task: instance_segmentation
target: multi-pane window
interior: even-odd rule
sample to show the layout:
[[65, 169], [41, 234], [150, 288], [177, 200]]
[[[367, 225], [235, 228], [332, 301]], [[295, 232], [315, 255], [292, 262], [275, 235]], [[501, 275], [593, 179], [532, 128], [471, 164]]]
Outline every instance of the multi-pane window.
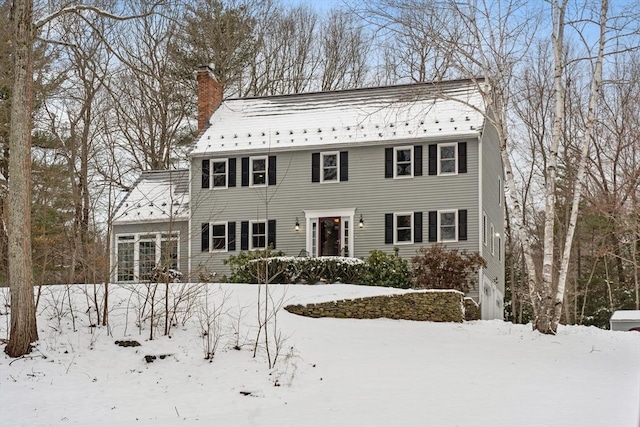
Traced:
[[338, 182], [339, 158], [338, 153], [322, 153], [322, 182]]
[[413, 220], [413, 213], [407, 213], [405, 214], [395, 214], [395, 243], [412, 243], [412, 238], [413, 234], [412, 230]]
[[457, 241], [457, 211], [440, 211], [439, 214], [439, 225], [440, 241]]
[[413, 176], [412, 169], [413, 147], [398, 147], [394, 149], [395, 159], [395, 177], [409, 177]]
[[251, 248], [253, 249], [262, 248], [266, 248], [266, 222], [251, 222]]
[[144, 235], [140, 236], [139, 247], [139, 276], [141, 280], [149, 280], [156, 265], [156, 235]]
[[457, 144], [439, 144], [438, 148], [439, 168], [439, 174], [453, 174], [457, 173], [457, 167], [456, 169], [457, 162], [456, 158]]
[[223, 160], [211, 160], [212, 178], [212, 188], [227, 188], [227, 159]]
[[349, 221], [345, 219], [344, 221], [343, 219], [343, 229], [344, 239], [343, 256], [345, 257], [349, 257], [349, 238], [350, 240], [349, 233]]
[[126, 281], [133, 281], [134, 279], [135, 236], [118, 236], [117, 255], [118, 266], [117, 273], [117, 279], [119, 282]]
[[178, 269], [178, 246], [179, 238], [178, 234], [158, 233], [151, 234], [141, 234], [123, 235], [117, 237], [117, 264], [116, 278], [118, 282], [129, 282], [139, 280], [144, 281], [152, 279], [154, 269], [158, 266], [165, 266], [171, 269]]
[[311, 243], [311, 256], [316, 258], [317, 254], [317, 230], [318, 226], [317, 221], [312, 222]]
[[216, 223], [211, 225], [211, 238], [212, 244], [211, 249], [214, 251], [225, 251], [227, 248], [227, 223]]
[[267, 167], [267, 157], [253, 157], [250, 159], [251, 167], [251, 186], [257, 186], [266, 185]]
[[178, 268], [178, 245], [177, 236], [173, 236], [166, 234], [161, 234], [161, 242], [160, 246], [161, 250], [160, 254], [161, 254], [160, 264], [167, 267], [167, 268], [177, 270]]

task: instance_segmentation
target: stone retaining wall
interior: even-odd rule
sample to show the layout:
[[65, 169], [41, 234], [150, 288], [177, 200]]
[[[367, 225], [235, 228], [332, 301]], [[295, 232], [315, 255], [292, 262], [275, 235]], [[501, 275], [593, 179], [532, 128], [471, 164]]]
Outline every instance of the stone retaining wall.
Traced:
[[367, 319], [384, 318], [423, 321], [450, 322], [462, 322], [465, 317], [464, 313], [463, 294], [457, 291], [444, 291], [439, 290], [417, 292], [395, 295], [368, 297], [305, 305], [292, 305], [285, 307], [288, 312], [304, 316], [317, 318], [322, 317]]

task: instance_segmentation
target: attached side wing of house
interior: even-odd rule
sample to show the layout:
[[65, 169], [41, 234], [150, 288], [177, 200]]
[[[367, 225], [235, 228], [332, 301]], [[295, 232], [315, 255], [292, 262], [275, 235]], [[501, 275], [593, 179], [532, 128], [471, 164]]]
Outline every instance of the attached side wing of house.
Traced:
[[112, 222], [111, 277], [114, 282], [136, 282], [148, 280], [154, 268], [160, 266], [186, 273], [188, 269], [189, 171], [185, 169], [165, 171], [145, 171], [117, 208]]

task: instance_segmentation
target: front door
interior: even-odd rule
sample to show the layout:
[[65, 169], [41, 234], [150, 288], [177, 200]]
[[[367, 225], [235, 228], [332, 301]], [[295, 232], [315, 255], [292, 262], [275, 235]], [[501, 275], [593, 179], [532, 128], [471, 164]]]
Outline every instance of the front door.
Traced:
[[353, 221], [355, 213], [355, 209], [329, 209], [321, 210], [305, 211], [306, 223], [306, 243], [305, 250], [311, 257], [324, 256], [343, 256], [347, 257], [352, 255], [354, 250], [353, 227]]
[[319, 225], [319, 234], [318, 238], [319, 248], [319, 256], [341, 256], [341, 217], [324, 217], [318, 219]]

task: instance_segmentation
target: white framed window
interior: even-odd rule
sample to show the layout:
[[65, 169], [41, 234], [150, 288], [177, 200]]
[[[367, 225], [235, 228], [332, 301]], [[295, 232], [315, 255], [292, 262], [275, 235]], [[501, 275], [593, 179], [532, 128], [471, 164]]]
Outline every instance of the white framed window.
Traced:
[[160, 233], [129, 234], [116, 236], [116, 258], [117, 262], [116, 277], [117, 282], [131, 282], [140, 280], [144, 281], [151, 279], [153, 271], [156, 266], [166, 266], [171, 269], [178, 269], [179, 261], [179, 233]]
[[227, 252], [227, 230], [228, 222], [218, 222], [216, 223], [211, 223], [210, 226], [210, 252]]
[[328, 152], [326, 153], [321, 153], [321, 162], [322, 166], [321, 177], [321, 182], [339, 182], [339, 157], [340, 157], [338, 152]]
[[497, 237], [497, 244], [498, 260], [501, 261], [501, 257], [502, 247], [501, 237]]
[[267, 247], [267, 221], [252, 221], [250, 224], [250, 249], [263, 249]]
[[117, 241], [117, 249], [116, 247], [117, 255], [117, 276], [116, 278], [118, 282], [126, 282], [135, 280], [135, 235], [127, 235], [123, 236], [118, 236]]
[[458, 214], [457, 210], [451, 210], [449, 211], [438, 211], [438, 227], [439, 241], [444, 242], [454, 242], [458, 240]]
[[413, 243], [413, 213], [412, 212], [408, 213], [394, 213], [394, 244], [409, 244]]
[[413, 177], [413, 159], [414, 155], [413, 150], [413, 146], [405, 146], [403, 147], [394, 147], [394, 178], [406, 178]]
[[178, 244], [177, 235], [170, 235], [166, 233], [162, 233], [160, 237], [160, 265], [167, 266], [167, 268], [177, 270], [178, 268]]
[[487, 216], [485, 212], [483, 212], [482, 221], [482, 237], [483, 245], [486, 246], [488, 245], [487, 236], [488, 232], [487, 227], [488, 227], [487, 220]]
[[211, 188], [216, 189], [224, 189], [228, 188], [228, 159], [210, 159], [211, 171]]
[[498, 177], [498, 202], [499, 206], [502, 206], [503, 196], [503, 186], [501, 177]]
[[267, 178], [268, 156], [261, 156], [259, 157], [250, 157], [250, 186], [267, 186]]
[[138, 245], [139, 243], [139, 276], [141, 280], [149, 280], [156, 265], [156, 252], [157, 240], [155, 234], [139, 235]]
[[451, 144], [438, 144], [438, 174], [440, 175], [457, 174], [457, 157], [458, 143], [453, 143]]
[[490, 249], [491, 255], [495, 255], [495, 240], [496, 238], [495, 233], [495, 229], [493, 224], [491, 224], [490, 227]]

